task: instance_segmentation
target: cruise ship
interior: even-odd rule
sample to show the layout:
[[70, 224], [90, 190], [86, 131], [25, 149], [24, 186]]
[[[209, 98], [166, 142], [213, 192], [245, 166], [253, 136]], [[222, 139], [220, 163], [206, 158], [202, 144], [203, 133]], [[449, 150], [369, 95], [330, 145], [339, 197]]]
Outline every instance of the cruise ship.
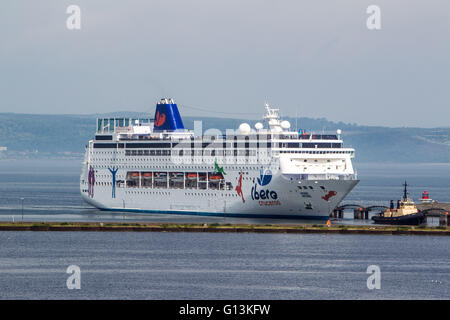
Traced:
[[157, 103], [154, 119], [108, 118], [97, 119], [95, 138], [87, 144], [80, 180], [80, 189], [82, 197], [87, 203], [102, 210], [126, 212], [188, 214], [232, 217], [328, 219], [330, 213], [359, 182], [352, 164], [355, 149], [344, 147], [340, 129], [334, 134], [315, 134], [301, 130], [292, 132], [290, 122], [280, 120], [279, 110], [266, 105], [263, 120], [254, 124], [243, 123], [236, 129], [229, 129], [224, 133], [217, 129], [202, 130], [203, 124], [198, 121], [194, 122], [194, 130], [186, 130], [174, 99], [163, 98]]

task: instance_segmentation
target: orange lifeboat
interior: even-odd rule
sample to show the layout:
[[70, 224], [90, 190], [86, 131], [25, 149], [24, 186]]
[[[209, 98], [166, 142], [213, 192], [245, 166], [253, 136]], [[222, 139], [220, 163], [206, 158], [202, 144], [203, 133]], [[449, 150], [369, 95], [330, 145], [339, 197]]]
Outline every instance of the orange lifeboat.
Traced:
[[197, 177], [197, 173], [188, 173], [187, 176], [188, 179], [196, 179]]
[[130, 175], [132, 177], [139, 177], [140, 173], [139, 175], [139, 172], [131, 172]]
[[209, 180], [214, 181], [223, 179], [224, 178], [220, 175], [210, 175]]
[[145, 172], [141, 175], [143, 175], [143, 177], [152, 177], [152, 173], [150, 172]]

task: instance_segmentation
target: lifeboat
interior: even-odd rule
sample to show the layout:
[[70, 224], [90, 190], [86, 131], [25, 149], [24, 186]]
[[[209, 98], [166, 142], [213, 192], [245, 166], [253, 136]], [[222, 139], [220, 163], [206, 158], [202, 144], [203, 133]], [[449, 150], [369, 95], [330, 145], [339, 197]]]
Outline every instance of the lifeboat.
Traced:
[[215, 181], [222, 180], [223, 178], [223, 176], [217, 174], [215, 175], [210, 175], [209, 178], [210, 181]]
[[139, 177], [140, 173], [139, 175], [139, 172], [131, 172], [130, 175], [132, 177], [136, 177], [134, 178]]
[[147, 178], [151, 178], [152, 177], [152, 173], [150, 172], [146, 172], [142, 173], [142, 176]]
[[197, 173], [188, 173], [187, 175], [187, 179], [188, 179], [192, 180], [197, 179]]

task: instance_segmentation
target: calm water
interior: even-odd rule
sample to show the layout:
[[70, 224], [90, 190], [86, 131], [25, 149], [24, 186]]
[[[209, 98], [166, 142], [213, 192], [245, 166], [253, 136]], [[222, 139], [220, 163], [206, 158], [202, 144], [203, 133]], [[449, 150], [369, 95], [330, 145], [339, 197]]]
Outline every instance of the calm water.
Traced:
[[[449, 237], [412, 236], [239, 234], [163, 233], [33, 232], [0, 232], [0, 299], [70, 299], [74, 298], [121, 299], [336, 299], [450, 299], [450, 270]], [[267, 220], [233, 219], [191, 216], [105, 213], [87, 206], [80, 199], [78, 186], [80, 161], [0, 161], [0, 220], [21, 220], [21, 197], [25, 197], [24, 206], [25, 221], [114, 221], [237, 222], [267, 223]], [[361, 182], [346, 199], [347, 203], [382, 204], [401, 195], [402, 183], [406, 178], [411, 186], [411, 196], [417, 200], [425, 188], [436, 200], [450, 202], [450, 165], [390, 165], [362, 164], [357, 166]], [[78, 265], [81, 269], [81, 290], [68, 290], [66, 285], [68, 265]], [[381, 290], [369, 290], [366, 285], [368, 265], [378, 265], [381, 270]], [[291, 221], [269, 220], [270, 223], [293, 223]], [[354, 223], [349, 214], [343, 223]]]
[[[444, 299], [450, 299], [449, 243], [446, 237], [345, 235], [269, 234], [150, 233], [50, 232], [0, 232], [0, 298], [7, 299], [202, 299]], [[81, 290], [68, 290], [66, 286], [68, 265], [78, 265], [81, 270]], [[381, 289], [369, 290], [366, 285], [368, 276], [366, 270], [369, 265], [378, 265], [381, 271]]]

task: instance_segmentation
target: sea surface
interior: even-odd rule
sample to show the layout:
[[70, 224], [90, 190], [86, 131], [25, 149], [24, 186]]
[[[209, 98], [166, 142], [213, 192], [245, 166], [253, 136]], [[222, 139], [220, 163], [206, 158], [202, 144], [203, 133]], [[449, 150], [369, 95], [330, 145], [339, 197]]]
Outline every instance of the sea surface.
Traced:
[[[7, 299], [450, 299], [450, 270], [449, 241], [447, 237], [431, 236], [351, 235], [301, 234], [247, 234], [120, 232], [0, 232], [0, 299]], [[67, 279], [72, 275], [65, 272], [71, 264], [80, 267], [80, 289], [67, 289]], [[367, 283], [369, 276], [367, 268], [374, 265], [380, 270], [380, 289], [369, 289]]]
[[[0, 232], [0, 299], [450, 299], [450, 238], [441, 236], [341, 235], [311, 234], [248, 234], [120, 232]], [[24, 198], [24, 221], [113, 221], [266, 223], [298, 223], [302, 221], [236, 219], [194, 216], [106, 213], [84, 205], [79, 194], [79, 174], [81, 161], [61, 160], [33, 161], [29, 160], [9, 161], [1, 160], [0, 165], [0, 221], [22, 221], [22, 203], [20, 198]], [[444, 202], [450, 202], [450, 164], [356, 164], [361, 182], [346, 199], [346, 203], [373, 204], [387, 204], [389, 200], [400, 198], [404, 179], [410, 184], [410, 194], [415, 200], [419, 199], [423, 190], [427, 190], [432, 198]], [[67, 289], [67, 268], [72, 265], [80, 267], [80, 289]], [[376, 266], [380, 271], [380, 289], [368, 289], [368, 266]], [[340, 223], [352, 224], [351, 214]]]

